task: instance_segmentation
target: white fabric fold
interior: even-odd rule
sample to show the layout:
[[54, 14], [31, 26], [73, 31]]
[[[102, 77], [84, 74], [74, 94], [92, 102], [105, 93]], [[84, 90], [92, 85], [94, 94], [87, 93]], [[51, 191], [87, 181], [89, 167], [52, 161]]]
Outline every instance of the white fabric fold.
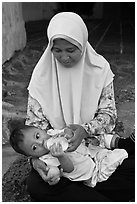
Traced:
[[90, 185], [89, 186], [95, 187], [97, 182], [101, 182], [107, 180], [117, 168], [123, 161], [125, 159], [128, 157], [128, 153], [123, 149], [116, 149], [112, 150], [102, 149], [96, 156], [94, 159], [95, 161], [95, 168], [92, 175], [91, 180], [86, 183]]

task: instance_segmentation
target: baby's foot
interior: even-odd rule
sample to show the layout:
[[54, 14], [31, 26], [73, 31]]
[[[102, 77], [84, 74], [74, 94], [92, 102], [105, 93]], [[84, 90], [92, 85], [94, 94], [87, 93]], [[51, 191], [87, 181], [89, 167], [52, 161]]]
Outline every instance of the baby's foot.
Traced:
[[115, 134], [114, 135], [112, 134], [104, 134], [100, 136], [99, 135], [100, 142], [100, 146], [104, 148], [111, 149], [115, 148], [115, 144], [116, 138], [120, 137], [119, 136]]
[[[109, 149], [113, 149], [118, 148], [118, 145], [119, 139], [127, 139], [123, 137], [122, 137], [117, 134], [103, 134], [105, 135], [101, 135], [100, 138], [100, 146], [105, 147]], [[130, 138], [134, 143], [135, 141], [135, 132], [133, 131], [128, 138]]]
[[100, 145], [101, 147], [110, 149], [111, 147], [110, 146], [113, 135], [109, 134], [104, 134], [100, 136], [99, 137], [100, 141]]

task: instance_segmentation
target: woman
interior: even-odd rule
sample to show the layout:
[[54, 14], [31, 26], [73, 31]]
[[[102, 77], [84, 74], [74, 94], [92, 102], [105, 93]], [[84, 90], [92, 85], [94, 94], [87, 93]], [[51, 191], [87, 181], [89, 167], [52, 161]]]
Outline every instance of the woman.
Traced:
[[[114, 75], [111, 70], [108, 62], [92, 48], [88, 41], [88, 32], [86, 26], [81, 17], [74, 13], [68, 12], [64, 12], [56, 15], [50, 21], [47, 31], [49, 42], [47, 48], [33, 71], [32, 77], [28, 88], [29, 92], [27, 116], [26, 124], [35, 126], [43, 129], [47, 131], [50, 128], [57, 129], [61, 129], [68, 126], [75, 130], [75, 134], [70, 141], [70, 147], [68, 151], [74, 151], [81, 143], [84, 138], [87, 139], [99, 135], [106, 133], [111, 133], [115, 126], [116, 114], [113, 85], [113, 79]], [[125, 191], [120, 194], [120, 198], [117, 198], [114, 191], [117, 189], [118, 181], [114, 179], [116, 173], [116, 178], [118, 178], [120, 183], [125, 182], [125, 177], [120, 176], [121, 167], [116, 171], [109, 180], [101, 183], [93, 189], [89, 188], [78, 182], [71, 182], [65, 178], [61, 178], [59, 183], [54, 186], [50, 186], [47, 184], [48, 178], [46, 175], [46, 166], [39, 160], [32, 159], [33, 168], [27, 183], [30, 194], [36, 201], [80, 201], [126, 201], [133, 197], [133, 187], [132, 182], [129, 182], [126, 190], [131, 190], [130, 195], [125, 197]], [[115, 142], [111, 144], [109, 138], [105, 138], [107, 142], [110, 143], [109, 148], [115, 148]]]

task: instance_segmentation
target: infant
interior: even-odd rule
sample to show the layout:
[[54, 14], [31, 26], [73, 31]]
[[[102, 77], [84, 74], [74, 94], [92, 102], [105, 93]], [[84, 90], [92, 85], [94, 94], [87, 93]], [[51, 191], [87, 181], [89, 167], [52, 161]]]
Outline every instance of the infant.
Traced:
[[24, 125], [23, 127], [16, 128], [12, 133], [10, 137], [10, 143], [14, 150], [18, 152], [27, 156], [37, 157], [41, 160], [45, 162], [45, 163], [49, 168], [47, 175], [50, 177], [49, 184], [53, 185], [59, 182], [61, 176], [66, 177], [72, 181], [83, 181], [87, 185], [93, 187], [98, 183], [96, 182], [101, 182], [107, 180], [115, 170], [123, 161], [124, 159], [128, 157], [126, 150], [122, 149], [118, 149], [110, 150], [103, 148], [99, 146], [91, 145], [88, 148], [85, 144], [85, 140], [83, 140], [76, 150], [72, 152], [67, 152], [67, 148], [70, 146], [67, 139], [73, 137], [74, 132], [71, 129], [67, 128], [60, 130], [51, 129], [46, 132], [46, 131], [35, 127], [29, 126]]

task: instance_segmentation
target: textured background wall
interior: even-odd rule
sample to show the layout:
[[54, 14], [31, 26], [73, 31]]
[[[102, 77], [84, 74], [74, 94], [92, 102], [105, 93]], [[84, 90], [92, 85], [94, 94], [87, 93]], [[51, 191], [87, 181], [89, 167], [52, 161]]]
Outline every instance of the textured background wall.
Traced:
[[2, 63], [3, 63], [11, 58], [16, 50], [20, 50], [24, 48], [26, 44], [26, 33], [24, 25], [24, 21], [22, 15], [22, 3], [16, 2], [3, 2], [2, 5]]

